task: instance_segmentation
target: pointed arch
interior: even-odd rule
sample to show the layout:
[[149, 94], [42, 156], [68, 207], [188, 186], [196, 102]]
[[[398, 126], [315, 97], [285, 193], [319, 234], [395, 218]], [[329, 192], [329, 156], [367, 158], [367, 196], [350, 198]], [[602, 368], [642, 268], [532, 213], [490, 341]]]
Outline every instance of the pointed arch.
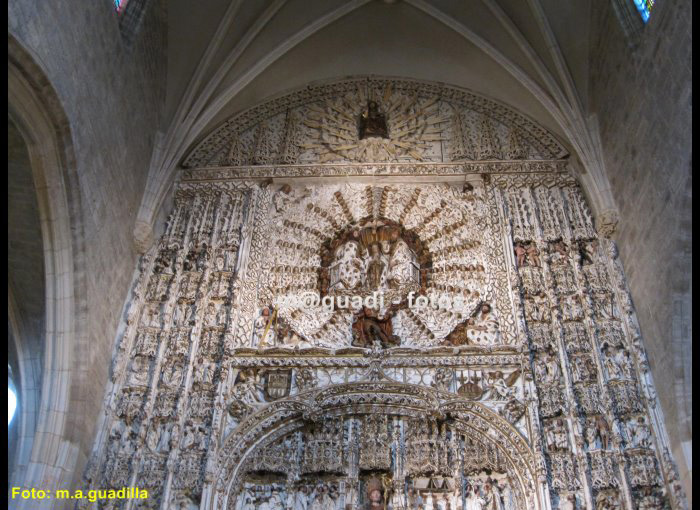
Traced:
[[448, 418], [452, 420], [454, 429], [468, 437], [493, 447], [505, 458], [508, 471], [518, 481], [521, 494], [537, 495], [533, 498], [534, 508], [541, 508], [540, 488], [537, 480], [535, 455], [522, 434], [502, 417], [479, 403], [466, 401], [452, 394], [416, 385], [385, 381], [340, 384], [301, 393], [293, 398], [277, 401], [245, 419], [224, 440], [211, 466], [212, 471], [208, 474], [214, 482], [210, 493], [205, 495], [203, 508], [214, 510], [230, 508], [244, 470], [246, 461], [256, 450], [289, 433], [302, 427], [305, 422], [316, 421], [325, 416], [342, 416], [352, 414], [382, 413], [412, 418]]
[[[36, 192], [41, 227], [45, 280], [45, 328], [43, 334], [43, 363], [38, 416], [27, 415], [32, 411], [25, 405], [20, 414], [22, 424], [34, 429], [23, 434], [17, 461], [11, 468], [10, 479], [14, 485], [48, 490], [73, 485], [77, 460], [80, 451], [71, 435], [71, 421], [79, 418], [82, 404], [75, 390], [82, 382], [83, 373], [75, 353], [84, 346], [84, 325], [87, 307], [84, 274], [84, 243], [79, 182], [68, 120], [57, 94], [37, 60], [9, 33], [8, 38], [8, 104], [9, 118], [17, 127], [27, 147]], [[24, 363], [20, 360], [20, 372]]]

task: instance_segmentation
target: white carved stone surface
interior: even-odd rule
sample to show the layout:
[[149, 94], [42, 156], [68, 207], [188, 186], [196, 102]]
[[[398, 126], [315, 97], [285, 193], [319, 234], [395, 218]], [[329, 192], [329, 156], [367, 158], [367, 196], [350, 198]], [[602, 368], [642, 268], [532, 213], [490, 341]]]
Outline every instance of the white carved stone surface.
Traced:
[[[347, 82], [297, 94], [226, 123], [189, 156], [190, 166], [243, 166], [186, 169], [175, 193], [175, 204], [160, 242], [142, 258], [113, 365], [112, 384], [105, 400], [105, 429], [98, 437], [86, 478], [90, 487], [137, 485], [152, 492], [143, 508], [259, 509], [419, 509], [541, 509], [686, 508], [669, 449], [639, 331], [614, 243], [596, 232], [581, 190], [563, 162], [542, 160], [562, 156], [561, 147], [543, 130], [499, 106], [451, 89], [377, 80]], [[335, 139], [361, 111], [368, 98], [378, 102], [390, 134], [344, 144]], [[322, 176], [363, 175], [468, 175], [461, 183], [322, 181]], [[324, 307], [321, 298], [365, 298], [384, 295], [385, 303]], [[417, 305], [416, 297], [434, 298], [437, 307]], [[461, 131], [462, 146], [441, 136]], [[498, 159], [541, 159], [522, 163], [484, 161]], [[459, 313], [439, 303], [445, 303], [464, 302]], [[509, 140], [510, 152], [488, 142]], [[384, 125], [379, 121], [371, 127], [381, 134]], [[465, 165], [443, 162], [474, 159]], [[314, 183], [296, 178], [318, 176]]]
[[[555, 137], [522, 115], [503, 105], [467, 91], [446, 86], [403, 80], [369, 78], [350, 80], [307, 88], [245, 111], [228, 120], [200, 143], [184, 160], [184, 167], [242, 166], [284, 164], [312, 164], [362, 162], [436, 162], [545, 159], [558, 159], [568, 154]], [[386, 123], [386, 137], [361, 137], [358, 128], [362, 115], [367, 115], [369, 101], [375, 102]]]

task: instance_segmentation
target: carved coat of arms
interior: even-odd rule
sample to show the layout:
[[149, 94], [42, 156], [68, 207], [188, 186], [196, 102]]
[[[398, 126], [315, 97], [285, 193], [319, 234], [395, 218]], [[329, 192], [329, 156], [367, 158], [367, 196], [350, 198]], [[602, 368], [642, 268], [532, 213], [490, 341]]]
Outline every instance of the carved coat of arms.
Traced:
[[265, 386], [264, 384], [265, 395], [268, 400], [274, 400], [286, 397], [289, 393], [291, 385], [291, 370], [276, 370], [267, 372], [265, 376]]

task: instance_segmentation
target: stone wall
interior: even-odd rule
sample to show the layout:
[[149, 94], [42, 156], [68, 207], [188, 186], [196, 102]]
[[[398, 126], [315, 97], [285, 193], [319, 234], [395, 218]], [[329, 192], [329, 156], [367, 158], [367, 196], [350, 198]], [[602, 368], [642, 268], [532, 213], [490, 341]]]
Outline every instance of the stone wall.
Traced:
[[132, 246], [131, 233], [147, 176], [149, 162], [165, 96], [165, 54], [166, 34], [164, 5], [157, 0], [148, 1], [138, 33], [128, 47], [120, 33], [119, 20], [110, 1], [83, 1], [71, 4], [30, 0], [15, 0], [9, 4], [8, 31], [33, 57], [55, 89], [69, 122], [80, 183], [85, 249], [84, 277], [86, 281], [88, 309], [84, 329], [86, 342], [76, 354], [71, 399], [75, 404], [68, 427], [72, 437], [66, 438], [78, 445], [80, 452], [74, 480], [80, 477], [95, 436], [95, 428], [102, 404], [117, 328], [128, 289], [133, 276], [137, 258]]
[[691, 0], [657, 2], [648, 24], [631, 37], [626, 37], [609, 0], [598, 0], [593, 3], [593, 27], [591, 55], [590, 105], [599, 122], [607, 171], [621, 217], [617, 237], [628, 281], [637, 311], [676, 461], [689, 499], [692, 504], [690, 448], [692, 439], [691, 340], [690, 308], [691, 302], [691, 142], [692, 129], [691, 118]]

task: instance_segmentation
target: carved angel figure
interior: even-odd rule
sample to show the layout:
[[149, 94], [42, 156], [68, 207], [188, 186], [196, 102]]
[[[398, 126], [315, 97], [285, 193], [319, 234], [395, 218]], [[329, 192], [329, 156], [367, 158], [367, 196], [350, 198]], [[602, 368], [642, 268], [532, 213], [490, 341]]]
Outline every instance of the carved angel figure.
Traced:
[[262, 406], [266, 404], [263, 395], [264, 387], [258, 382], [258, 378], [254, 372], [249, 370], [239, 372], [237, 380], [232, 390], [230, 402], [228, 409], [230, 414], [235, 418], [240, 419], [253, 412]]

